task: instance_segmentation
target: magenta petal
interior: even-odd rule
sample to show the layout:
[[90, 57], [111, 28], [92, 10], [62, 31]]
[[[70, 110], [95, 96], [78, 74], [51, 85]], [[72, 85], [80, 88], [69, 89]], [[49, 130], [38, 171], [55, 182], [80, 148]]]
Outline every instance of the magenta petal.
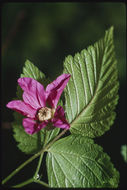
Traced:
[[60, 106], [58, 106], [55, 113], [54, 118], [52, 120], [54, 126], [60, 128], [69, 129], [70, 127], [70, 126], [66, 119], [65, 118], [65, 114], [63, 108]]
[[25, 116], [33, 118], [35, 118], [36, 110], [27, 104], [20, 100], [16, 100], [9, 102], [6, 106], [9, 108], [14, 110], [20, 113]]
[[46, 87], [46, 99], [48, 103], [51, 107], [56, 107], [56, 106], [61, 95], [61, 94], [66, 86], [69, 80], [71, 75], [69, 74], [63, 74], [61, 75], [55, 80]]
[[39, 124], [35, 121], [29, 118], [24, 118], [23, 121], [23, 125], [26, 132], [27, 133], [29, 134], [33, 134], [39, 131], [47, 125], [47, 124], [48, 123], [44, 122], [40, 124]]
[[19, 84], [24, 91], [23, 96], [23, 98], [24, 102], [30, 105], [34, 108], [37, 109], [41, 107], [44, 107], [45, 105], [45, 91], [43, 85], [42, 85], [38, 82], [35, 80], [31, 78], [23, 77], [25, 78], [19, 78], [18, 81]]

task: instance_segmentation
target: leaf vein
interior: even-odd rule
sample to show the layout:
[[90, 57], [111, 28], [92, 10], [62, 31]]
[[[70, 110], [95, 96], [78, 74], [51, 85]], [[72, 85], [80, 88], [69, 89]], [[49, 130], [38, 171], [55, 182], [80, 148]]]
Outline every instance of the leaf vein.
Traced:
[[85, 104], [89, 103], [88, 102], [87, 97], [86, 87], [85, 89], [85, 83], [83, 75], [83, 73], [80, 61], [79, 59], [79, 63], [81, 74], [81, 78], [83, 85], [84, 89], [84, 93], [85, 97], [84, 96]]
[[88, 82], [89, 89], [91, 97], [92, 97], [93, 93], [92, 94], [92, 89], [89, 76], [88, 71], [88, 65], [87, 67], [88, 64], [86, 58], [84, 62], [85, 63], [86, 71]]
[[59, 185], [57, 177], [55, 172], [54, 165], [54, 158], [52, 154], [52, 167], [55, 178], [59, 188], [61, 186]]
[[62, 168], [60, 164], [55, 157], [54, 155], [54, 157], [57, 163], [61, 169], [65, 177], [66, 178], [67, 178], [70, 183], [71, 183], [74, 188], [75, 186], [68, 177], [67, 175], [66, 177], [66, 175]]
[[71, 63], [72, 77], [73, 75], [74, 86], [76, 94], [77, 106], [77, 114], [79, 114], [79, 108], [80, 110], [79, 106], [79, 102], [78, 93], [77, 87], [75, 83], [74, 71]]
[[35, 80], [36, 78], [36, 77], [32, 68], [30, 64], [29, 63], [29, 67], [34, 78]]
[[[76, 165], [73, 165], [71, 161], [68, 159], [66, 158], [68, 157], [64, 157], [62, 153], [61, 156], [63, 156], [63, 158], [69, 162], [73, 167], [75, 169], [78, 171], [79, 171], [80, 174], [85, 177], [85, 178], [89, 183], [90, 184], [89, 180], [88, 179], [85, 174], [80, 171], [82, 170], [79, 170], [79, 169], [74, 166]], [[78, 157], [80, 158], [79, 154]]]

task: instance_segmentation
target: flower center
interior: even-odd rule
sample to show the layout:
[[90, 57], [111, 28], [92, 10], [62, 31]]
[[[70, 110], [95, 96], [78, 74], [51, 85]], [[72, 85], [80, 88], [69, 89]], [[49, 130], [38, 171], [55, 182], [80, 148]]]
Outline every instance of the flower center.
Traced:
[[53, 109], [46, 107], [44, 107], [40, 109], [37, 114], [37, 117], [40, 122], [44, 122], [43, 121], [52, 119], [54, 117], [55, 109]]

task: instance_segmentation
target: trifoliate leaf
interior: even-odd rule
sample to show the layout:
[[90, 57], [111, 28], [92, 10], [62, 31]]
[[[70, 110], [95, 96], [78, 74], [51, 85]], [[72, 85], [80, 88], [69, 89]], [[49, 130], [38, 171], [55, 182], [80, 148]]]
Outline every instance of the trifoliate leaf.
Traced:
[[[45, 141], [48, 143], [51, 140], [58, 134], [60, 129], [58, 128], [48, 131], [47, 130], [45, 131], [44, 129], [37, 133], [32, 135], [27, 134], [25, 131], [23, 125], [22, 127], [22, 122], [23, 116], [20, 114], [16, 112], [14, 112], [14, 116], [15, 122], [14, 120], [13, 127], [14, 135], [13, 135], [15, 139], [18, 143], [18, 148], [23, 152], [27, 154], [32, 154], [36, 153], [41, 149], [42, 149], [45, 139], [46, 134], [48, 137], [49, 138]], [[27, 60], [25, 63], [25, 67], [23, 69], [23, 74], [21, 74], [21, 77], [28, 77], [33, 78], [40, 82], [44, 85], [46, 85], [49, 80], [49, 79], [47, 80], [44, 74], [35, 66], [31, 62]], [[22, 99], [22, 94], [23, 92], [19, 85], [18, 87], [17, 85], [17, 95], [16, 99]]]
[[116, 187], [118, 186], [119, 178], [119, 174], [118, 172], [113, 166], [108, 155], [107, 154], [103, 152], [102, 147], [101, 147], [96, 144], [95, 145], [93, 140], [79, 135], [71, 135], [69, 136], [64, 138], [56, 142], [49, 148], [46, 160], [48, 175], [49, 184], [51, 187], [72, 188], [86, 188], [109, 187]]
[[121, 148], [121, 155], [122, 155], [125, 162], [127, 163], [127, 145], [122, 145]]
[[70, 81], [69, 81], [65, 90], [66, 111], [68, 120], [71, 125], [71, 133], [80, 134], [93, 138], [101, 135], [105, 133], [105, 131], [109, 130], [110, 126], [112, 125], [115, 118], [115, 114], [114, 110], [116, 105], [118, 101], [118, 89], [119, 85], [118, 81], [117, 64], [115, 57], [114, 47], [113, 40], [113, 27], [106, 31], [104, 38], [95, 43], [93, 46], [89, 46], [88, 48], [81, 51], [81, 53], [77, 53], [74, 57], [69, 56], [65, 59], [64, 66], [64, 73], [70, 73], [71, 75]]

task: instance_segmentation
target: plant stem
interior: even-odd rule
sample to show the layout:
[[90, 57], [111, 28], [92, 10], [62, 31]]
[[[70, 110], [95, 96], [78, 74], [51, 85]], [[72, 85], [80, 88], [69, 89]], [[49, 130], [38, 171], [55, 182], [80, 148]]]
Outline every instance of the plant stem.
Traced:
[[14, 188], [19, 188], [31, 183], [35, 181], [33, 180], [35, 179], [31, 178], [17, 185], [11, 186]]
[[27, 180], [26, 181], [21, 183], [17, 185], [11, 186], [14, 188], [19, 188], [29, 184], [33, 182], [40, 184], [46, 187], [48, 187], [50, 186], [46, 183], [42, 181], [31, 178]]
[[[36, 154], [31, 157], [23, 163], [16, 169], [8, 176], [2, 181], [2, 184], [4, 184], [10, 179], [23, 168], [29, 163], [39, 156], [40, 155], [42, 154], [42, 158], [43, 157], [43, 153], [48, 150], [49, 147], [62, 136], [66, 133], [67, 130], [66, 129], [64, 130], [50, 142], [40, 151]], [[37, 171], [39, 167], [40, 169], [41, 159], [40, 162], [40, 163], [38, 164]]]
[[35, 170], [34, 178], [37, 179], [38, 178], [38, 174], [41, 164], [44, 152], [42, 152], [42, 154], [40, 156], [39, 160], [36, 171]]
[[43, 150], [34, 155], [27, 160], [16, 169], [7, 177], [2, 181], [2, 184], [4, 184], [10, 179], [24, 167], [29, 163], [40, 155], [44, 150], [43, 148]]
[[[38, 178], [38, 174], [42, 161], [42, 157], [43, 159], [44, 152], [42, 152], [40, 156], [38, 164], [34, 175], [34, 179], [37, 179]], [[44, 138], [45, 136], [44, 141], [43, 148], [44, 148], [47, 142], [47, 132], [48, 131], [44, 130]]]
[[64, 135], [67, 131], [65, 128], [61, 133], [60, 133], [50, 142], [45, 146], [44, 151], [47, 151], [49, 147], [50, 149], [51, 145], [55, 143], [58, 139]]
[[42, 181], [38, 180], [34, 180], [35, 183], [38, 183], [46, 187], [50, 187], [48, 184]]

